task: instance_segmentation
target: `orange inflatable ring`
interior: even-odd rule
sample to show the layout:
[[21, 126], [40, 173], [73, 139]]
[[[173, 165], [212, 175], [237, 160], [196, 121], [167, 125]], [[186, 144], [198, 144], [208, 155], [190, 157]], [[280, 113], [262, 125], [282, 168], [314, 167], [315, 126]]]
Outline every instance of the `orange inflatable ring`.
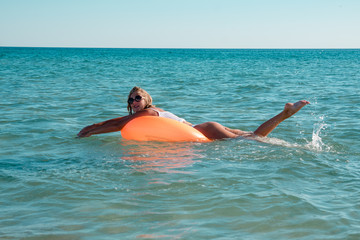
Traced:
[[172, 119], [160, 117], [152, 116], [142, 116], [144, 117], [139, 117], [132, 120], [124, 126], [121, 132], [122, 137], [128, 140], [145, 141], [177, 142], [209, 142], [210, 140], [201, 133], [201, 132], [190, 126]]

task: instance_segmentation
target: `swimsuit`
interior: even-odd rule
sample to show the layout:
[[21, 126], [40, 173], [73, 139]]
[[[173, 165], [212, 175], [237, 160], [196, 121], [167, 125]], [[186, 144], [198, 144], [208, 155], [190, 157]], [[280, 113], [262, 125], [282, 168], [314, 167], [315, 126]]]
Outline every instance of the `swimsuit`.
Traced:
[[180, 122], [185, 122], [186, 120], [177, 116], [176, 115], [172, 113], [167, 111], [163, 111], [163, 112], [157, 110], [153, 108], [149, 108], [151, 109], [158, 113], [159, 117], [169, 118]]

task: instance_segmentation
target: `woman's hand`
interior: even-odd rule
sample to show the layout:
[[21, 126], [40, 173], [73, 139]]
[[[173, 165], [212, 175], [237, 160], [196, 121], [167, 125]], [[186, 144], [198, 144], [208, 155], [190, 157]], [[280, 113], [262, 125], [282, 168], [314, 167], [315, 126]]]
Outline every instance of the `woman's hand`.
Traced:
[[92, 134], [89, 132], [97, 127], [97, 124], [93, 124], [93, 125], [88, 126], [82, 129], [77, 135], [77, 136], [81, 138], [82, 137], [90, 137]]

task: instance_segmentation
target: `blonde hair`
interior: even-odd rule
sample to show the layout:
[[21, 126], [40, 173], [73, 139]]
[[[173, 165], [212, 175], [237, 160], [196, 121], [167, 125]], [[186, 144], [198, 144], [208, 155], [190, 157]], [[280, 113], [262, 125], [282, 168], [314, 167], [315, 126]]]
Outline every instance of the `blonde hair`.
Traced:
[[[133, 93], [138, 92], [140, 96], [144, 98], [145, 102], [145, 107], [144, 109], [156, 106], [154, 105], [152, 105], [152, 98], [149, 93], [148, 93], [143, 89], [139, 87], [135, 86], [136, 87], [133, 87], [128, 96], [128, 100], [130, 98]], [[133, 114], [131, 106], [132, 105], [128, 103], [127, 108], [129, 115], [131, 115]]]

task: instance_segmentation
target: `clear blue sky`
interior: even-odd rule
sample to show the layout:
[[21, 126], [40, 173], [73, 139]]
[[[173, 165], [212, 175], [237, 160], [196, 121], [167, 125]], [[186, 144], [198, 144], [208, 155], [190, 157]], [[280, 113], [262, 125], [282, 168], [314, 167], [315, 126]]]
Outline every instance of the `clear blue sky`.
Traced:
[[360, 48], [360, 0], [0, 0], [0, 46], [70, 47], [108, 47], [131, 48]]

